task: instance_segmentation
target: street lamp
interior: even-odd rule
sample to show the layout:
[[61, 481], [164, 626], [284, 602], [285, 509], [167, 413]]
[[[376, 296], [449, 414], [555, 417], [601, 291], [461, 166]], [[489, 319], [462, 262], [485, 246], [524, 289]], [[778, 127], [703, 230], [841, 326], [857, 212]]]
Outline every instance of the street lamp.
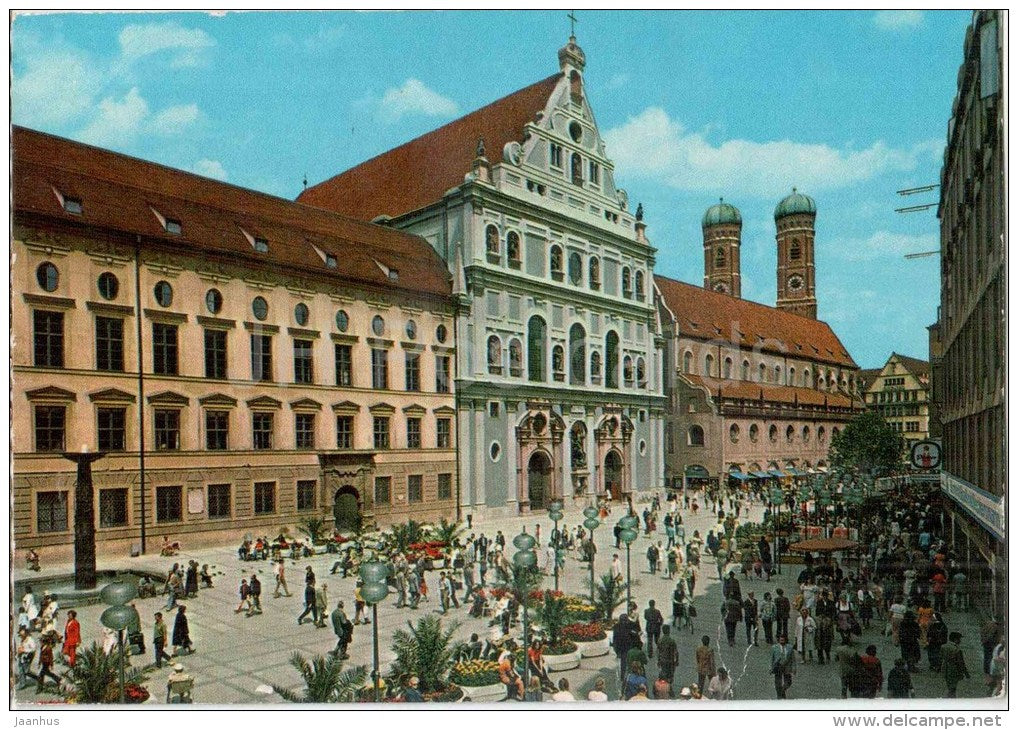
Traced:
[[560, 537], [558, 529], [558, 523], [563, 517], [563, 504], [561, 500], [553, 500], [549, 506], [549, 518], [553, 520], [555, 526], [552, 537], [554, 552], [554, 588], [557, 592], [559, 588], [559, 549]]
[[582, 510], [585, 517], [584, 525], [590, 532], [590, 537], [592, 548], [590, 555], [590, 560], [591, 602], [594, 603], [595, 589], [595, 575], [594, 560], [596, 549], [596, 545], [594, 542], [594, 530], [601, 524], [598, 518], [599, 512], [597, 508], [591, 505]]
[[105, 452], [88, 452], [87, 446], [83, 446], [81, 452], [63, 452], [62, 456], [76, 464], [77, 468], [75, 491], [75, 518], [74, 523], [75, 545], [75, 590], [93, 590], [96, 585], [96, 560], [94, 494], [91, 463], [105, 456]]
[[804, 513], [806, 522], [805, 527], [805, 534], [808, 539], [809, 532], [809, 519], [808, 502], [812, 494], [811, 488], [804, 482], [799, 487], [798, 495], [802, 508], [800, 511]]
[[100, 594], [101, 598], [109, 607], [104, 610], [100, 618], [101, 623], [106, 627], [117, 632], [118, 636], [119, 660], [119, 700], [121, 704], [125, 703], [125, 673], [124, 632], [131, 624], [139, 621], [138, 611], [132, 606], [126, 605], [138, 595], [136, 585], [117, 580], [104, 587]]
[[523, 641], [524, 653], [522, 678], [524, 688], [528, 688], [528, 677], [529, 671], [527, 659], [527, 651], [529, 647], [529, 626], [528, 597], [527, 593], [528, 583], [524, 578], [527, 573], [534, 570], [537, 564], [537, 557], [534, 551], [536, 540], [530, 535], [525, 531], [513, 538], [513, 544], [519, 550], [513, 555], [514, 573], [514, 583], [517, 590], [517, 600], [522, 603], [523, 613]]
[[780, 506], [784, 499], [784, 492], [778, 485], [771, 488], [770, 499], [771, 503], [774, 508], [773, 520], [774, 528], [774, 537], [775, 563], [778, 575], [781, 575], [780, 542], [779, 528]]
[[619, 520], [619, 525], [621, 529], [619, 537], [621, 541], [625, 543], [627, 556], [626, 575], [627, 603], [626, 607], [628, 611], [631, 600], [631, 544], [638, 537], [637, 529], [639, 522], [637, 517], [630, 513]]
[[361, 565], [360, 576], [363, 581], [361, 592], [364, 601], [372, 606], [373, 662], [373, 674], [374, 702], [378, 703], [380, 699], [380, 679], [379, 656], [378, 621], [377, 605], [388, 595], [389, 590], [387, 580], [389, 573], [389, 566], [379, 561], [374, 556], [372, 560]]

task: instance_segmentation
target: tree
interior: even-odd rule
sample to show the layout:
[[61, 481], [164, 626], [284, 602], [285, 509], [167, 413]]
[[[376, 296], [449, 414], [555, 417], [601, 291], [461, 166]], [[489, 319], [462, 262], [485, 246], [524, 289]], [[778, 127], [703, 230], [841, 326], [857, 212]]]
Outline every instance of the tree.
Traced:
[[455, 522], [450, 522], [442, 518], [440, 524], [436, 525], [431, 528], [431, 532], [435, 539], [446, 543], [450, 546], [465, 533], [466, 528]]
[[832, 467], [836, 470], [869, 472], [873, 470], [886, 473], [894, 470], [900, 466], [904, 452], [905, 445], [902, 436], [876, 412], [865, 412], [855, 418], [839, 433], [832, 440], [829, 456]]
[[419, 678], [421, 691], [425, 693], [443, 690], [447, 684], [445, 677], [451, 665], [455, 647], [452, 638], [459, 624], [455, 622], [447, 629], [443, 630], [440, 619], [436, 616], [425, 616], [418, 620], [416, 627], [408, 621], [409, 632], [401, 629], [394, 631], [392, 648], [397, 658], [391, 665], [393, 669], [392, 678], [399, 685], [404, 685], [409, 677], [415, 675]]
[[360, 666], [343, 670], [343, 662], [334, 655], [312, 657], [310, 662], [299, 653], [295, 652], [291, 657], [290, 663], [300, 674], [305, 686], [302, 694], [274, 685], [273, 688], [285, 701], [297, 703], [314, 703], [318, 704], [354, 701], [356, 691], [364, 685], [368, 675], [366, 667]]
[[613, 620], [614, 610], [624, 602], [625, 594], [625, 585], [615, 579], [609, 572], [600, 576], [600, 580], [594, 583], [595, 595], [593, 603], [601, 620], [608, 621]]
[[[74, 667], [69, 673], [70, 679], [74, 687], [74, 696], [78, 703], [85, 704], [114, 703], [119, 702], [119, 654], [115, 651], [107, 655], [98, 644], [94, 642], [90, 647], [77, 653], [77, 660]], [[125, 672], [125, 684], [140, 682], [144, 677], [145, 672], [137, 668], [128, 667]]]

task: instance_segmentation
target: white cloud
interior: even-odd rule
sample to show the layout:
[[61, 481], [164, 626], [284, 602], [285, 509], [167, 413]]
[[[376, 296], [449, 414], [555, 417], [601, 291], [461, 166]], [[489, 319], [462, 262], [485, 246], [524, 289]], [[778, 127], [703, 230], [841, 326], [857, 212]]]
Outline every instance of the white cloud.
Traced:
[[451, 116], [458, 113], [458, 106], [454, 101], [432, 90], [419, 80], [410, 77], [400, 88], [390, 88], [385, 92], [381, 101], [381, 111], [391, 119], [395, 120], [409, 114], [419, 114], [429, 116]]
[[223, 166], [219, 161], [206, 159], [202, 159], [195, 163], [193, 170], [196, 174], [220, 180], [227, 180], [227, 173]]
[[921, 25], [923, 21], [923, 13], [919, 10], [882, 10], [874, 13], [873, 20], [874, 24], [879, 28], [883, 30], [904, 30], [917, 27]]
[[121, 59], [123, 63], [130, 64], [144, 57], [166, 51], [171, 53], [170, 65], [175, 68], [194, 66], [198, 65], [205, 50], [214, 46], [216, 42], [208, 34], [199, 29], [187, 29], [173, 22], [138, 25], [129, 25], [122, 30], [118, 37], [121, 50]]
[[915, 235], [896, 233], [882, 230], [875, 232], [866, 238], [850, 238], [833, 240], [829, 245], [825, 245], [825, 249], [833, 253], [840, 258], [850, 261], [863, 261], [881, 258], [891, 258], [899, 261], [905, 254], [935, 251], [940, 247], [939, 235], [935, 233]]
[[199, 115], [199, 110], [196, 104], [171, 106], [155, 115], [150, 124], [150, 128], [154, 133], [162, 135], [170, 135], [178, 133], [182, 127], [195, 122]]
[[101, 76], [82, 54], [71, 50], [63, 50], [52, 52], [42, 51], [28, 55], [24, 72], [14, 76], [11, 86], [12, 119], [17, 123], [35, 127], [52, 127], [74, 122], [94, 107], [94, 99], [101, 86]]
[[914, 169], [919, 158], [932, 153], [934, 142], [922, 142], [907, 150], [891, 148], [879, 140], [863, 150], [839, 149], [820, 143], [805, 143], [788, 140], [760, 142], [740, 139], [726, 140], [715, 146], [704, 133], [688, 131], [659, 107], [650, 107], [620, 126], [604, 133], [609, 153], [618, 168], [627, 170], [627, 175], [656, 179], [678, 189], [695, 191], [716, 190], [728, 195], [740, 194], [773, 198], [797, 186], [808, 192], [845, 187], [887, 172], [900, 172]]
[[121, 146], [126, 141], [135, 136], [149, 113], [148, 103], [141, 96], [137, 87], [133, 87], [120, 101], [108, 96], [99, 102], [97, 116], [78, 135], [83, 141], [102, 146]]

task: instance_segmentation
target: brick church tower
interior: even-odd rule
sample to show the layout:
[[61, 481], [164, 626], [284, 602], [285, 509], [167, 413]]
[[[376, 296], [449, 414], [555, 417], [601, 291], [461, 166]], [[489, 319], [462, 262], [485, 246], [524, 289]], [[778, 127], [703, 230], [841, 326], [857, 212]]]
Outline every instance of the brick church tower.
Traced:
[[799, 193], [793, 187], [793, 193], [777, 204], [774, 215], [776, 227], [777, 255], [777, 307], [796, 314], [813, 319], [817, 319], [817, 302], [815, 294], [815, 276], [814, 249], [816, 206], [811, 198]]
[[741, 298], [740, 250], [742, 223], [741, 216], [737, 208], [724, 202], [723, 197], [719, 203], [712, 206], [706, 211], [702, 220], [704, 255], [704, 288]]

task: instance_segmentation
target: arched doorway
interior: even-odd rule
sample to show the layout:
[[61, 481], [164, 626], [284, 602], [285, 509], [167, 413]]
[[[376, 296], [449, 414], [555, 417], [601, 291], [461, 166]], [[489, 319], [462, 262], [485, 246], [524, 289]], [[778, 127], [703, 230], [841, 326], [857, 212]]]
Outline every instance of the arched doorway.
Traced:
[[528, 465], [528, 500], [530, 510], [545, 509], [549, 494], [548, 494], [551, 481], [551, 462], [547, 454], [542, 451], [535, 451], [530, 458]]
[[606, 454], [604, 462], [604, 478], [605, 492], [610, 494], [613, 500], [622, 500], [622, 459], [617, 451], [611, 450]]
[[361, 521], [360, 505], [358, 492], [352, 486], [344, 486], [337, 490], [334, 497], [334, 505], [333, 509], [336, 531], [355, 531], [359, 528]]

